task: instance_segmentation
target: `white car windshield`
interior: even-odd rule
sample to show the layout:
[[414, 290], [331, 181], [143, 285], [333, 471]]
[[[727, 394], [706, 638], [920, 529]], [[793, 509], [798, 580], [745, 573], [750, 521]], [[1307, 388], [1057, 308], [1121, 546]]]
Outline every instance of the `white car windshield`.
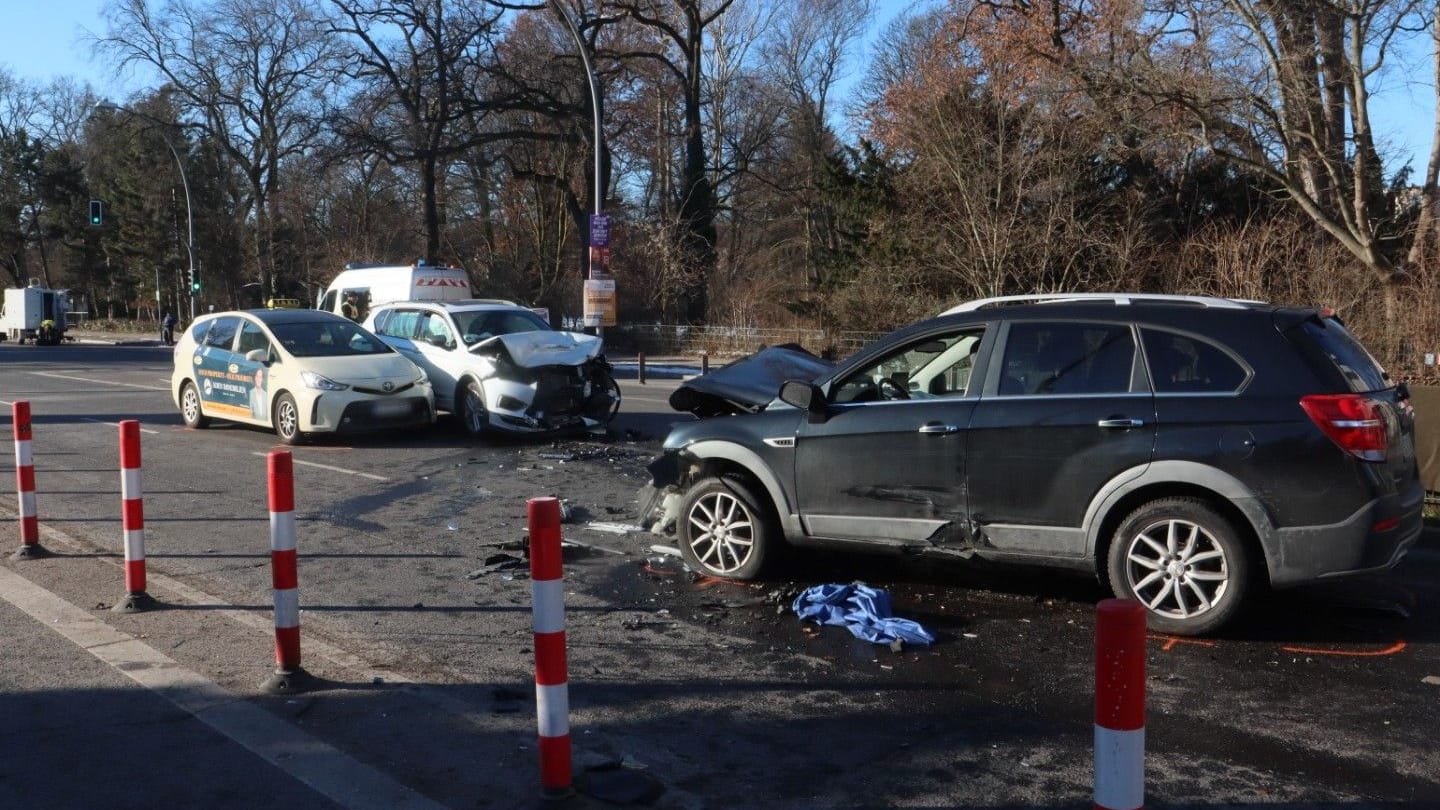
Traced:
[[465, 342], [468, 346], [499, 335], [539, 331], [552, 331], [548, 323], [532, 312], [525, 310], [483, 311], [457, 312], [452, 314]]
[[391, 348], [357, 325], [347, 321], [327, 321], [320, 321], [274, 324], [270, 327], [278, 342], [292, 355], [298, 357], [311, 357], [384, 354], [394, 352]]

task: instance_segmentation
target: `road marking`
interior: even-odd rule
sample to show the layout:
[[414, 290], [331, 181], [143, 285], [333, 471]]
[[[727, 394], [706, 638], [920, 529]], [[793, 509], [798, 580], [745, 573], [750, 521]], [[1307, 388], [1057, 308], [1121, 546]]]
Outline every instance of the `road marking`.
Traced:
[[[354, 476], [362, 477], [383, 482], [391, 480], [386, 477], [374, 474], [357, 471], [335, 466], [300, 460], [291, 458], [294, 464], [312, 467]], [[251, 455], [262, 457], [268, 457], [269, 453], [254, 451]]]
[[1198, 639], [1176, 637], [1172, 636], [1151, 634], [1146, 637], [1152, 640], [1163, 640], [1164, 642], [1161, 648], [1164, 651], [1170, 651], [1178, 644], [1183, 644], [1206, 647], [1212, 647], [1216, 646], [1215, 642]]
[[49, 372], [27, 372], [33, 375], [50, 378], [70, 380], [105, 385], [110, 385], [137, 388], [152, 391], [169, 391], [168, 387], [159, 387], [82, 377]]
[[[85, 417], [83, 421], [100, 424], [110, 425], [119, 428], [119, 423], [115, 422], [111, 422], [99, 419]], [[159, 431], [148, 429], [141, 427], [140, 432], [154, 435], [158, 435]]]
[[5, 568], [0, 568], [0, 596], [21, 610], [135, 682], [166, 699], [190, 715], [326, 797], [347, 808], [412, 808], [428, 810], [442, 806], [385, 775], [187, 668], [148, 645], [112, 627], [69, 602]]
[[1355, 650], [1333, 650], [1288, 646], [1282, 646], [1281, 649], [1286, 652], [1301, 654], [1324, 655], [1354, 657], [1379, 657], [1397, 654], [1406, 649], [1406, 643], [1402, 640], [1382, 650], [1363, 651]]

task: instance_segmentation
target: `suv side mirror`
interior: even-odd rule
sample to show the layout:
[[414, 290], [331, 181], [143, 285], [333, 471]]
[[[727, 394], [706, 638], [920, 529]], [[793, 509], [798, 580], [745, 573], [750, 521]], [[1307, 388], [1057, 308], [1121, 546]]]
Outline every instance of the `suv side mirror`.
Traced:
[[826, 401], [823, 391], [816, 385], [810, 382], [795, 380], [789, 380], [782, 384], [779, 393], [779, 398], [784, 402], [793, 406], [808, 411], [810, 422], [823, 422], [826, 414]]

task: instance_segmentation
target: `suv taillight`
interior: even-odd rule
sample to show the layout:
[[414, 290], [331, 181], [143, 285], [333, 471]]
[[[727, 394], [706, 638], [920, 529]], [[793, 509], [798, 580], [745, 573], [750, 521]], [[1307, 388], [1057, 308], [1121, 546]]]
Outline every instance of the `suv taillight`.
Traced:
[[1301, 398], [1300, 405], [1312, 420], [1337, 446], [1358, 458], [1368, 461], [1385, 461], [1388, 435], [1378, 402], [1362, 394], [1337, 394], [1333, 395], [1309, 395]]

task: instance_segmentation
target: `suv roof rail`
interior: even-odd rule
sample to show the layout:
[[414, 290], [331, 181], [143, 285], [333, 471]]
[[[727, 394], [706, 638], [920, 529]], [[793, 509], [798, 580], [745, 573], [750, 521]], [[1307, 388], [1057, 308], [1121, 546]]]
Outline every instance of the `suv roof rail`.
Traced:
[[469, 305], [478, 304], [497, 305], [520, 306], [512, 301], [504, 299], [480, 298], [472, 298], [470, 299], [448, 300], [437, 303], [460, 305]]
[[987, 298], [966, 302], [946, 310], [940, 315], [947, 315], [1001, 306], [1034, 303], [1053, 303], [1095, 301], [1108, 302], [1117, 305], [1128, 305], [1132, 303], [1170, 303], [1196, 305], [1209, 308], [1240, 309], [1264, 302], [1208, 296], [1141, 293], [1057, 293], [1049, 294], [1014, 295]]

